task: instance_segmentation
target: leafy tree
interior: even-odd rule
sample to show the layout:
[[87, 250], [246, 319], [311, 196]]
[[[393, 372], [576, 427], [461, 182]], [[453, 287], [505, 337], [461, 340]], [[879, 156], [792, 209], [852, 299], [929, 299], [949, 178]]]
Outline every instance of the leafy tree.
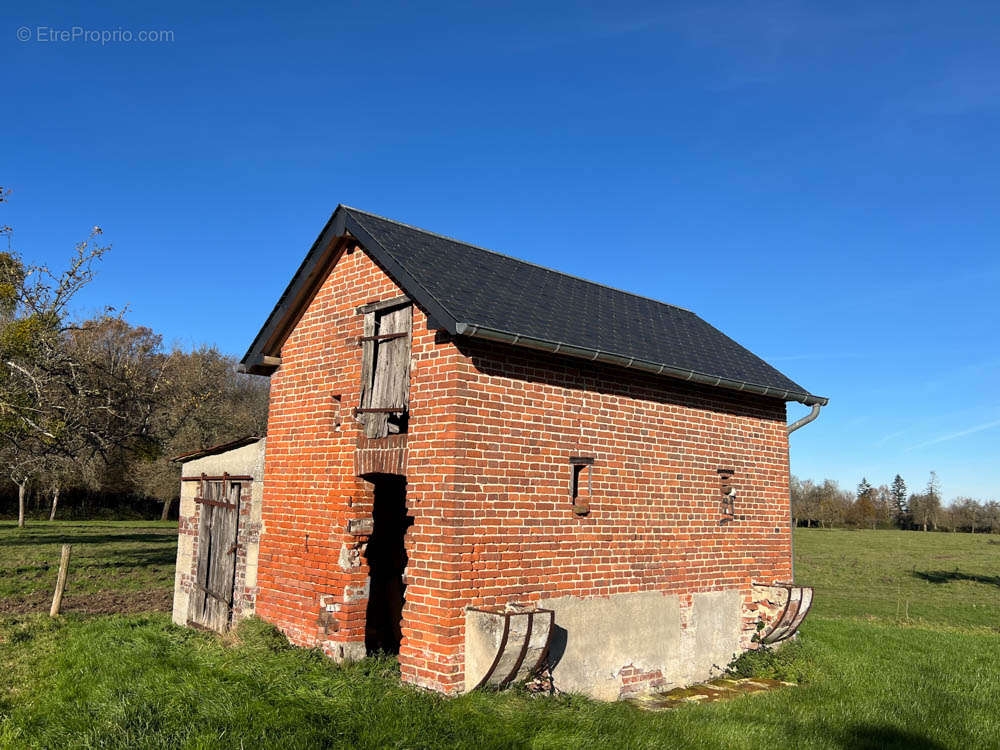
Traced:
[[65, 345], [70, 324], [67, 319], [66, 308], [71, 299], [92, 277], [92, 263], [107, 250], [92, 243], [101, 232], [96, 227], [89, 240], [78, 244], [67, 270], [55, 274], [46, 267], [27, 265], [16, 252], [0, 252], [0, 435], [5, 443], [2, 455], [7, 475], [19, 488], [19, 527], [24, 525], [24, 505], [28, 482], [48, 459], [55, 456], [71, 457], [90, 439], [99, 436], [88, 424], [98, 403], [82, 403], [95, 395], [81, 386], [82, 368], [69, 354]]
[[865, 494], [856, 498], [851, 504], [845, 516], [846, 523], [851, 526], [862, 527], [870, 525], [874, 526], [875, 516], [875, 510], [869, 494]]
[[851, 524], [861, 526], [870, 526], [874, 529], [877, 524], [879, 514], [876, 502], [876, 491], [865, 477], [858, 485], [855, 499], [848, 512], [847, 519]]
[[15, 251], [0, 252], [0, 439], [4, 443], [0, 455], [9, 477], [19, 486], [19, 525], [24, 526], [24, 505], [28, 481], [44, 470], [54, 474], [45, 481], [49, 490], [55, 474], [64, 473], [67, 464], [111, 459], [148, 441], [149, 418], [156, 399], [159, 375], [149, 364], [150, 346], [116, 348], [108, 345], [127, 325], [108, 308], [98, 320], [76, 323], [68, 310], [73, 299], [95, 276], [94, 264], [109, 250], [98, 243], [102, 231], [96, 226], [88, 239], [77, 244], [66, 269], [56, 273], [46, 266], [28, 264]]

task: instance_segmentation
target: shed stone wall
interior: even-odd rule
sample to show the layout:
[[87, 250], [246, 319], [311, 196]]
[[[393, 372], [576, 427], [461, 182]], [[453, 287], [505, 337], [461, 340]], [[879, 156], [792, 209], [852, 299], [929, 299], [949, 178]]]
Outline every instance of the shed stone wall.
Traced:
[[[233, 610], [233, 623], [254, 613], [256, 599], [265, 452], [265, 439], [256, 442], [223, 453], [206, 456], [183, 463], [182, 477], [217, 476], [227, 473], [233, 476], [252, 476], [253, 482], [242, 482], [238, 528]], [[198, 494], [199, 482], [181, 480], [178, 531], [178, 540], [172, 618], [175, 623], [182, 626], [187, 624], [191, 593], [197, 570], [200, 505], [193, 500]]]

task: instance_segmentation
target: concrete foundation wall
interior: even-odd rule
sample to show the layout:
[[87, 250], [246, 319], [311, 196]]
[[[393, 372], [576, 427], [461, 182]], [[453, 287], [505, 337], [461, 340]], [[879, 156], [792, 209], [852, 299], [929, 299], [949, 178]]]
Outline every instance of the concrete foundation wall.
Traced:
[[739, 590], [719, 590], [692, 594], [689, 610], [690, 618], [684, 625], [682, 632], [683, 674], [679, 684], [688, 684], [704, 680], [721, 674], [729, 663], [745, 649], [740, 645], [743, 634], [743, 592]]
[[[555, 624], [547, 658], [554, 686], [562, 692], [581, 693], [603, 701], [691, 684], [718, 676], [742, 649], [744, 603], [741, 589], [699, 592], [688, 596], [655, 592], [637, 592], [595, 598], [565, 597], [539, 600], [538, 607], [555, 611]], [[467, 612], [465, 652], [466, 691], [473, 688], [492, 663], [501, 644], [501, 622], [473, 609]]]
[[562, 692], [583, 693], [602, 700], [615, 700], [621, 695], [623, 686], [623, 670], [648, 673], [665, 682], [676, 683], [682, 681], [680, 601], [678, 596], [651, 592], [638, 592], [591, 599], [567, 597], [539, 601], [540, 606], [555, 610], [556, 629], [549, 656], [554, 686]]
[[628, 695], [690, 684], [718, 675], [740, 650], [743, 600], [741, 590], [699, 592], [688, 597], [654, 592], [636, 592], [601, 598], [564, 597], [539, 601], [539, 606], [555, 610], [556, 629], [550, 648], [549, 662], [555, 687], [564, 692], [582, 693], [601, 700], [612, 700]]

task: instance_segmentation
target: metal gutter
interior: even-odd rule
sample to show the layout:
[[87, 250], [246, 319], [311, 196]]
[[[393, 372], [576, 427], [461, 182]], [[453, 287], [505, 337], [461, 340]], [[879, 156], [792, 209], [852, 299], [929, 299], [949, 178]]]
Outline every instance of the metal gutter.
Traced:
[[822, 406], [828, 403], [828, 398], [768, 386], [764, 386], [702, 373], [661, 363], [657, 363], [593, 349], [516, 334], [510, 332], [472, 324], [460, 323], [455, 326], [456, 335], [493, 341], [615, 365], [710, 386], [802, 403], [811, 406]]

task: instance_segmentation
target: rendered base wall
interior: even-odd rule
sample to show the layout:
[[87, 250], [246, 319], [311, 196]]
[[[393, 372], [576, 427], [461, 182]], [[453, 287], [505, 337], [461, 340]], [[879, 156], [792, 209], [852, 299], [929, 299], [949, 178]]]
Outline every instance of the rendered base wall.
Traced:
[[[685, 597], [655, 592], [637, 592], [598, 598], [565, 597], [540, 600], [537, 606], [555, 611], [555, 626], [547, 661], [550, 668], [554, 687], [563, 692], [581, 693], [604, 701], [700, 682], [721, 674], [732, 659], [745, 649], [743, 620], [745, 613], [742, 591], [734, 589], [696, 593]], [[465, 652], [467, 657], [465, 690], [470, 690], [492, 657], [496, 638], [484, 639], [476, 629], [467, 627]]]

